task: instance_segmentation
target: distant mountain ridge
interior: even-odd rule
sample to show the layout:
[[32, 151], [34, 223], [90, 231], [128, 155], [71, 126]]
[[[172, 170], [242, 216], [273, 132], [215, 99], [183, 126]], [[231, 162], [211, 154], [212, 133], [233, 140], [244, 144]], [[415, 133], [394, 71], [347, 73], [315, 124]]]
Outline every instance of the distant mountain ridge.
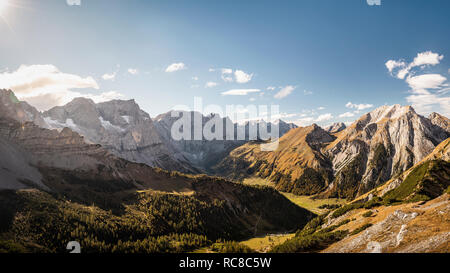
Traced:
[[[242, 125], [232, 122], [228, 117], [222, 118], [217, 115], [213, 115], [205, 116], [198, 112], [191, 112], [177, 111], [179, 115], [186, 115], [190, 117], [192, 131], [190, 135], [192, 140], [173, 140], [171, 136], [171, 129], [175, 122], [179, 119], [178, 115], [173, 115], [177, 117], [172, 117], [172, 111], [159, 115], [153, 119], [157, 130], [159, 134], [167, 146], [172, 146], [179, 157], [185, 158], [195, 166], [209, 172], [210, 167], [216, 164], [232, 150], [244, 144], [250, 140], [249, 133], [250, 123], [257, 128], [261, 125], [266, 126], [270, 132], [273, 126], [278, 126], [279, 134], [281, 136], [285, 135], [290, 129], [298, 127], [296, 125], [279, 120], [277, 124], [267, 123], [263, 121], [257, 121], [247, 122]], [[223, 126], [223, 131], [222, 140], [206, 140], [203, 135], [201, 140], [194, 140], [194, 125], [195, 120], [200, 120], [203, 129], [207, 123], [212, 122], [214, 118], [221, 119]], [[227, 126], [227, 122], [233, 126], [232, 132], [228, 131]], [[238, 138], [238, 130], [243, 132], [244, 138]], [[259, 139], [259, 129], [256, 136]]]

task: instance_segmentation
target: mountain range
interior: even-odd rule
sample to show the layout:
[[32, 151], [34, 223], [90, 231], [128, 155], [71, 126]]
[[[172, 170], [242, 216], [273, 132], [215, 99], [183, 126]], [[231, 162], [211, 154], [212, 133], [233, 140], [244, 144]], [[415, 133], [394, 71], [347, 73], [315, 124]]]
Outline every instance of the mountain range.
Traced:
[[383, 106], [362, 116], [347, 128], [335, 133], [330, 133], [315, 125], [291, 130], [287, 134], [280, 138], [280, 146], [276, 151], [270, 152], [261, 151], [258, 145], [248, 143], [234, 150], [216, 166], [219, 174], [234, 179], [255, 176], [265, 178], [274, 183], [277, 189], [298, 194], [318, 194], [324, 197], [335, 197], [352, 199], [363, 194], [387, 181], [391, 178], [402, 173], [420, 161], [433, 151], [438, 144], [450, 137], [449, 124], [448, 119], [436, 113], [431, 114], [429, 118], [424, 117], [416, 113], [412, 107], [408, 106], [392, 105], [394, 106]]
[[[236, 240], [273, 232], [301, 230], [309, 227], [315, 214], [295, 205], [279, 192], [326, 198], [345, 198], [351, 202], [346, 207], [337, 209], [326, 218], [319, 218], [324, 229], [339, 223], [331, 215], [341, 214], [338, 210], [360, 208], [359, 203], [384, 205], [399, 202], [429, 201], [445, 195], [450, 182], [449, 154], [450, 120], [436, 112], [426, 117], [417, 114], [411, 106], [382, 106], [362, 116], [350, 125], [336, 124], [324, 129], [315, 124], [303, 127], [281, 121], [267, 124], [269, 128], [277, 126], [280, 133], [278, 148], [272, 151], [261, 150], [261, 144], [268, 142], [259, 138], [249, 139], [250, 125], [266, 125], [263, 120], [238, 124], [214, 114], [206, 115], [196, 112], [183, 112], [194, 120], [201, 120], [203, 128], [216, 118], [233, 125], [233, 134], [240, 130], [245, 132], [243, 140], [174, 140], [171, 136], [171, 129], [177, 120], [171, 111], [152, 118], [133, 100], [116, 100], [96, 104], [91, 99], [78, 98], [63, 106], [55, 107], [42, 113], [26, 102], [19, 101], [11, 90], [0, 90], [0, 250], [20, 249], [24, 251], [65, 252], [64, 247], [47, 232], [52, 229], [61, 241], [80, 240], [90, 252], [131, 252], [187, 251], [207, 245], [218, 239]], [[243, 185], [243, 180], [256, 177], [265, 180], [272, 188]], [[348, 251], [356, 251], [361, 249], [340, 246]], [[231, 134], [224, 125], [223, 135]], [[291, 249], [292, 241], [285, 246]], [[96, 219], [103, 219], [100, 225]]]

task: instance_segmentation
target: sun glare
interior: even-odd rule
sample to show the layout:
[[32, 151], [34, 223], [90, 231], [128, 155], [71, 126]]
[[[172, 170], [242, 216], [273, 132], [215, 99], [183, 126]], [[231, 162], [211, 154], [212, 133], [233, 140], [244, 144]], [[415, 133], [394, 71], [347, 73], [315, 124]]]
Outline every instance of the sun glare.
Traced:
[[0, 0], [0, 14], [3, 14], [6, 9], [8, 5], [8, 1], [10, 0]]

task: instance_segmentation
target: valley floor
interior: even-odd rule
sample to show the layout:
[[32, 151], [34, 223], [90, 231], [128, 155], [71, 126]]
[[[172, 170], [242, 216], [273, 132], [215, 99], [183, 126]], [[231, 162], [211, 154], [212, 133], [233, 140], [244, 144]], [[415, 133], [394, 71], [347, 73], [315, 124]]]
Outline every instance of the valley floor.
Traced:
[[[316, 199], [311, 196], [297, 195], [291, 193], [279, 192], [282, 194], [292, 202], [297, 205], [317, 214], [321, 214], [329, 211], [320, 207], [324, 205], [343, 205], [347, 203], [346, 199], [331, 198], [321, 199]], [[256, 177], [251, 178], [243, 179], [243, 183], [247, 185], [252, 185], [267, 186], [272, 187], [275, 185], [267, 179]]]
[[[322, 214], [330, 210], [320, 207], [324, 205], [343, 205], [348, 202], [344, 199], [331, 198], [325, 199], [315, 199], [311, 196], [300, 196], [289, 193], [279, 192], [293, 203], [300, 207], [304, 208], [318, 215]], [[240, 241], [239, 244], [246, 246], [255, 251], [261, 253], [266, 253], [275, 246], [281, 244], [294, 237], [296, 233], [281, 233], [279, 234], [268, 234], [251, 238], [247, 239], [249, 240]], [[268, 180], [256, 177], [244, 179], [243, 183], [247, 185], [258, 186], [266, 186], [273, 187], [273, 184]], [[214, 253], [211, 246], [195, 250], [194, 253]]]

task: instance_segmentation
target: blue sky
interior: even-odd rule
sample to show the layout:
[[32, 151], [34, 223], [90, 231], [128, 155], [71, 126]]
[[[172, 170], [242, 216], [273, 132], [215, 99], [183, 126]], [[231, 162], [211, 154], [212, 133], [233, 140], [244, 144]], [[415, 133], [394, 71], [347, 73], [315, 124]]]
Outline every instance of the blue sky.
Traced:
[[[135, 99], [143, 109], [153, 117], [181, 104], [192, 106], [194, 96], [203, 97], [203, 104], [277, 104], [287, 120], [303, 125], [314, 122], [323, 125], [336, 121], [352, 121], [365, 112], [385, 104], [414, 104], [419, 112], [425, 114], [433, 110], [450, 115], [450, 100], [448, 90], [450, 45], [449, 18], [450, 0], [382, 0], [380, 6], [369, 6], [365, 0], [324, 0], [286, 1], [242, 0], [238, 1], [164, 0], [81, 0], [80, 5], [68, 5], [67, 0], [0, 0], [0, 83], [1, 87], [12, 87], [19, 97], [42, 109], [66, 102], [75, 96], [84, 95], [99, 101], [111, 98]], [[389, 71], [386, 64], [390, 59], [397, 64]], [[406, 77], [398, 77], [398, 71], [406, 68]], [[1, 7], [3, 1], [7, 2], [5, 9]], [[249, 95], [222, 95], [244, 93]]]

